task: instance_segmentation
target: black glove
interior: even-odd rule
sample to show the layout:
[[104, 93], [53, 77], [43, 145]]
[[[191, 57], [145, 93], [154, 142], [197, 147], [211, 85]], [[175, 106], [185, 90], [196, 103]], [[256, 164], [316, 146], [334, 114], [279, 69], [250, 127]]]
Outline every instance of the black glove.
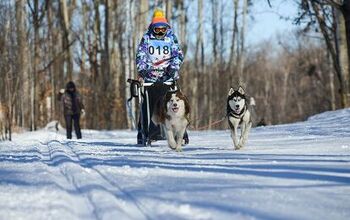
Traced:
[[145, 70], [141, 70], [139, 73], [139, 75], [143, 78], [147, 78], [149, 73], [151, 70], [149, 70], [143, 69]]
[[167, 66], [165, 70], [165, 75], [169, 78], [167, 79], [174, 78], [175, 74], [177, 70], [173, 68], [172, 69], [170, 64], [169, 66]]

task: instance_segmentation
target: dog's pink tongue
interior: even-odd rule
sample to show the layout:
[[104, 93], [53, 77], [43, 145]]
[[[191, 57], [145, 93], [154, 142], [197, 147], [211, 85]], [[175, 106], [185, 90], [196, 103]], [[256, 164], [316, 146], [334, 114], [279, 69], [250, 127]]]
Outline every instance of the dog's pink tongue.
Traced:
[[172, 108], [173, 112], [177, 113], [178, 112], [178, 108], [177, 107], [173, 107], [175, 108]]

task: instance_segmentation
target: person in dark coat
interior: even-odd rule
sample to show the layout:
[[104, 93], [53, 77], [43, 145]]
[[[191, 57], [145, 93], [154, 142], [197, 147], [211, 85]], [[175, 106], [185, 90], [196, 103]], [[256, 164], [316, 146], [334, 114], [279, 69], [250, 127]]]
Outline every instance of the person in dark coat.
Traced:
[[85, 114], [84, 106], [80, 95], [76, 89], [75, 83], [71, 81], [67, 83], [65, 91], [64, 89], [60, 89], [59, 99], [62, 101], [63, 107], [64, 116], [66, 124], [67, 139], [72, 139], [72, 125], [74, 122], [74, 127], [77, 138], [77, 139], [81, 139], [82, 137], [80, 125], [80, 116]]

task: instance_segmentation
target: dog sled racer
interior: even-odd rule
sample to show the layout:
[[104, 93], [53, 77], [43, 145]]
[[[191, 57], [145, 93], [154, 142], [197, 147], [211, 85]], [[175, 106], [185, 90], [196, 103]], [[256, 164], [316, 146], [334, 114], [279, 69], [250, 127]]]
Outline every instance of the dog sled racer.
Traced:
[[[137, 50], [136, 59], [136, 63], [139, 81], [155, 83], [156, 84], [148, 89], [150, 112], [152, 114], [154, 106], [157, 100], [165, 95], [170, 88], [169, 86], [162, 84], [164, 82], [175, 81], [179, 79], [179, 72], [184, 56], [177, 39], [167, 20], [164, 15], [163, 11], [159, 9], [156, 9], [153, 15], [153, 19], [146, 32], [143, 36]], [[138, 126], [138, 144], [142, 143], [141, 119]], [[159, 130], [159, 127], [154, 129], [155, 125], [151, 122], [149, 131], [150, 139], [157, 140], [157, 137], [152, 138], [152, 130]], [[143, 112], [147, 111], [145, 104], [141, 107]], [[187, 132], [185, 135], [185, 142], [188, 143]]]
[[144, 34], [138, 47], [136, 58], [136, 64], [139, 75], [145, 82], [161, 82], [177, 80], [179, 77], [179, 70], [183, 60], [183, 53], [179, 45], [178, 41], [162, 11], [157, 8], [154, 13], [152, 21], [146, 33]]

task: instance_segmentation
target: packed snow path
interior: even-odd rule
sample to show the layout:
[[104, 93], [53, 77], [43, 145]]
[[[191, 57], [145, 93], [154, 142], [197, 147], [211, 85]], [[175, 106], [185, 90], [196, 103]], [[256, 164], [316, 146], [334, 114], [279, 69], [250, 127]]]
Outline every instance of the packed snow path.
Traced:
[[256, 128], [252, 129], [247, 146], [238, 152], [233, 150], [229, 131], [190, 132], [190, 144], [180, 153], [170, 150], [164, 141], [156, 142], [153, 147], [138, 147], [134, 145], [137, 133], [130, 131], [83, 131], [83, 140], [66, 140], [64, 134], [46, 130], [15, 135], [13, 142], [0, 142], [0, 219], [171, 219], [350, 219], [350, 108], [333, 112], [328, 112], [312, 117], [308, 121], [292, 124]]

